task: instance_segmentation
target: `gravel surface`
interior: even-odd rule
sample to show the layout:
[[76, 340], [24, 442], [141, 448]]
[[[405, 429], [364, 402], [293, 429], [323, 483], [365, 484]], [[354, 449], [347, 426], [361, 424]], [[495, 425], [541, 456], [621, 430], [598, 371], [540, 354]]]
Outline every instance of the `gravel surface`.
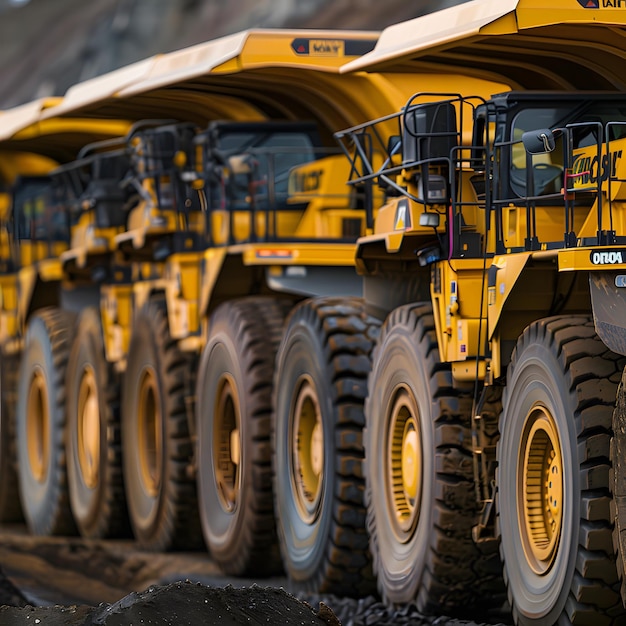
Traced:
[[490, 616], [483, 616], [483, 621], [473, 621], [445, 616], [423, 616], [413, 604], [397, 609], [391, 609], [383, 604], [377, 599], [372, 596], [358, 600], [337, 598], [330, 596], [322, 597], [311, 596], [305, 599], [314, 607], [318, 601], [322, 601], [331, 608], [342, 626], [427, 626], [496, 625], [505, 625], [512, 624], [512, 618], [503, 610], [496, 611]]

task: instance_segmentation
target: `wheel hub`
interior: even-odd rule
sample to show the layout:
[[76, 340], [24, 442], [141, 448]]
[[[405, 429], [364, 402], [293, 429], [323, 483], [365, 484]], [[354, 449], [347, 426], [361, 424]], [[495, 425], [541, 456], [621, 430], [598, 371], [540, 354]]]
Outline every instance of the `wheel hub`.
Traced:
[[522, 482], [522, 488], [518, 490], [518, 510], [523, 518], [521, 525], [523, 543], [527, 559], [533, 571], [540, 575], [547, 573], [554, 563], [562, 527], [563, 504], [563, 466], [557, 429], [552, 417], [545, 407], [534, 407], [528, 417], [521, 446], [519, 478]]
[[386, 471], [388, 484], [387, 489], [397, 533], [402, 541], [408, 541], [418, 522], [422, 485], [422, 446], [419, 426], [417, 405], [411, 392], [405, 388], [401, 388], [395, 393], [386, 422], [389, 426], [388, 434]]
[[311, 465], [314, 475], [319, 476], [321, 475], [323, 468], [323, 436], [321, 422], [316, 421], [311, 437], [311, 448], [310, 452], [311, 460]]
[[142, 480], [145, 487], [150, 496], [156, 497], [160, 488], [163, 470], [162, 463], [162, 418], [160, 406], [160, 398], [156, 374], [153, 368], [147, 366], [142, 375], [140, 385], [138, 410], [139, 454], [139, 462]]
[[100, 443], [100, 419], [96, 379], [93, 367], [87, 366], [81, 378], [78, 396], [78, 411], [77, 448], [79, 465], [83, 480], [88, 488], [95, 489], [98, 483], [99, 477]]
[[307, 376], [303, 376], [298, 382], [294, 406], [291, 414], [292, 426], [292, 482], [294, 489], [296, 503], [301, 517], [308, 523], [312, 523], [319, 513], [324, 477], [324, 444], [323, 425], [320, 406], [313, 381]]
[[226, 374], [222, 378], [219, 383], [215, 401], [214, 417], [213, 452], [214, 473], [217, 484], [217, 490], [221, 504], [225, 511], [232, 513], [236, 508], [239, 495], [240, 464], [241, 460], [240, 409], [238, 399], [236, 383], [230, 375]]
[[410, 499], [414, 500], [417, 494], [418, 453], [418, 437], [411, 420], [406, 422], [402, 448], [402, 476], [403, 490]]
[[50, 416], [48, 412], [48, 392], [43, 371], [37, 367], [32, 376], [28, 393], [26, 425], [28, 458], [33, 476], [37, 482], [43, 483], [47, 476], [49, 460], [50, 432]]

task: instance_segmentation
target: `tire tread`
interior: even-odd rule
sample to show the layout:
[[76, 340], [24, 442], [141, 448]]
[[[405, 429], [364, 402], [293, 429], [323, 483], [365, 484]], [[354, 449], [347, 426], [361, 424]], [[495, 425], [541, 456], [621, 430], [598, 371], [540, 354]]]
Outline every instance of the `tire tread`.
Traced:
[[325, 361], [319, 364], [323, 371], [323, 378], [329, 382], [332, 407], [332, 426], [334, 433], [333, 449], [336, 475], [330, 478], [334, 481], [330, 505], [331, 519], [323, 555], [315, 570], [304, 580], [292, 580], [292, 585], [303, 592], [322, 593], [359, 597], [373, 593], [375, 589], [366, 525], [363, 466], [364, 454], [362, 431], [365, 421], [363, 408], [367, 392], [367, 384], [373, 348], [380, 328], [380, 321], [365, 313], [362, 298], [328, 296], [305, 300], [293, 310], [288, 321], [289, 326], [300, 324], [307, 327], [321, 347]]
[[[580, 528], [574, 577], [559, 624], [613, 624], [616, 615], [623, 619], [615, 559], [611, 542], [612, 522], [608, 514], [611, 495], [610, 465], [611, 416], [617, 382], [624, 365], [624, 359], [608, 350], [596, 334], [592, 319], [585, 315], [565, 315], [542, 319], [530, 325], [519, 338], [511, 360], [515, 369], [516, 355], [535, 342], [548, 347], [556, 355], [571, 391], [577, 397], [574, 417], [580, 464]], [[516, 607], [505, 568], [505, 577], [515, 622], [526, 623]], [[505, 398], [510, 392], [505, 388]]]
[[[415, 303], [399, 307], [390, 314], [383, 327], [380, 342], [375, 350], [374, 361], [381, 357], [385, 336], [399, 327], [404, 329], [421, 358], [426, 364], [426, 372], [429, 382], [429, 394], [434, 406], [435, 481], [432, 508], [432, 528], [422, 573], [418, 582], [416, 602], [418, 609], [426, 614], [469, 615], [479, 616], [504, 599], [499, 558], [493, 545], [478, 548], [472, 539], [472, 527], [477, 523], [478, 509], [475, 493], [471, 443], [471, 419], [472, 401], [471, 394], [455, 389], [450, 365], [440, 361], [431, 303]], [[371, 539], [375, 572], [382, 568], [377, 523], [372, 502], [373, 495], [368, 485], [366, 496], [368, 507], [368, 529]], [[386, 603], [393, 604], [397, 590], [386, 588], [387, 583], [379, 579], [378, 591]], [[370, 414], [369, 399], [366, 403], [366, 415]]]
[[[42, 323], [46, 334], [46, 341], [50, 350], [53, 367], [51, 386], [54, 402], [52, 420], [56, 421], [60, 431], [51, 435], [53, 451], [51, 455], [58, 478], [47, 494], [48, 503], [46, 514], [36, 519], [27, 513], [28, 503], [24, 494], [20, 493], [26, 519], [31, 531], [35, 534], [48, 536], [53, 535], [69, 536], [75, 535], [77, 531], [70, 507], [66, 459], [64, 446], [66, 422], [65, 413], [66, 389], [65, 378], [71, 343], [72, 331], [75, 319], [75, 314], [56, 307], [47, 307], [37, 311], [30, 321], [26, 336], [26, 352], [28, 348], [30, 324]], [[17, 419], [23, 419], [21, 412], [26, 410], [25, 399], [18, 398]], [[22, 374], [20, 367], [20, 379]]]

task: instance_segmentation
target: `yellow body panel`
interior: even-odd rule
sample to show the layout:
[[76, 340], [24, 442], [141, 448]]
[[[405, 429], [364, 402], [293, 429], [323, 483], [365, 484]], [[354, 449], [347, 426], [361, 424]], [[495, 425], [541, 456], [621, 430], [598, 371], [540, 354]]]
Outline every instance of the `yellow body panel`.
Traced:
[[124, 362], [129, 347], [133, 308], [132, 297], [132, 285], [125, 284], [123, 285], [102, 285], [101, 290], [101, 302], [100, 307], [106, 358], [111, 362], [120, 364]]
[[173, 338], [182, 339], [191, 335], [196, 335], [201, 331], [200, 318], [200, 301], [202, 274], [201, 267], [201, 254], [174, 254], [169, 258], [165, 268], [164, 275], [166, 282], [166, 295], [171, 333]]
[[27, 152], [12, 152], [0, 150], [0, 177], [7, 185], [12, 185], [18, 176], [34, 176], [46, 174], [58, 164], [55, 161], [47, 157]]
[[[239, 55], [215, 67], [215, 72], [230, 72], [245, 68], [262, 67], [279, 63], [287, 65], [292, 64], [300, 67], [305, 66], [311, 69], [327, 70], [329, 67], [338, 68], [355, 55], [350, 53], [350, 44], [355, 41], [351, 33], [343, 31], [330, 32], [326, 31], [304, 31], [300, 33], [293, 31], [260, 31], [252, 32], [243, 45]], [[359, 38], [365, 41], [376, 37], [378, 33], [360, 33]]]
[[485, 267], [482, 259], [452, 260], [448, 263], [438, 264], [434, 271], [440, 273], [431, 284], [431, 292], [441, 360], [448, 362], [464, 361], [478, 354], [478, 337], [481, 332], [484, 341], [486, 329], [485, 322], [480, 323], [481, 308], [481, 294], [486, 290]]
[[25, 127], [14, 134], [12, 139], [18, 143], [26, 140], [55, 135], [59, 136], [76, 134], [83, 135], [82, 141], [89, 143], [91, 137], [116, 137], [123, 136], [128, 132], [129, 124], [125, 120], [66, 118], [51, 117], [39, 120], [36, 124]]
[[18, 315], [18, 282], [16, 273], [8, 275], [0, 275], [0, 343], [4, 344], [8, 340], [17, 336], [20, 329]]
[[623, 270], [626, 266], [626, 248], [618, 246], [595, 246], [589, 247], [560, 250], [558, 253], [558, 261], [559, 271], [565, 272], [578, 271], [591, 271], [606, 270], [608, 266], [612, 269]]
[[249, 265], [280, 266], [287, 265], [320, 265], [349, 266], [354, 265], [354, 244], [326, 243], [293, 243], [257, 244], [240, 247], [244, 264]]

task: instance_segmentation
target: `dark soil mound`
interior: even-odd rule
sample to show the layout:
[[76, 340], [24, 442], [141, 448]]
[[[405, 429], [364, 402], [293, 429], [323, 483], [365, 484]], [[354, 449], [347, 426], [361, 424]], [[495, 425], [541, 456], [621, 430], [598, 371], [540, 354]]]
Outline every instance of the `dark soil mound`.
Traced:
[[192, 625], [215, 626], [264, 625], [339, 626], [339, 622], [332, 611], [322, 603], [317, 612], [308, 604], [297, 599], [282, 589], [254, 586], [244, 589], [237, 589], [232, 587], [214, 588], [191, 582], [178, 582], [163, 586], [151, 587], [142, 593], [132, 593], [113, 604], [101, 605], [96, 608], [83, 606], [79, 607], [0, 607], [0, 626], [15, 626], [41, 624], [47, 626], [68, 626], [72, 625], [91, 626], [123, 626], [156, 624], [177, 626]]

